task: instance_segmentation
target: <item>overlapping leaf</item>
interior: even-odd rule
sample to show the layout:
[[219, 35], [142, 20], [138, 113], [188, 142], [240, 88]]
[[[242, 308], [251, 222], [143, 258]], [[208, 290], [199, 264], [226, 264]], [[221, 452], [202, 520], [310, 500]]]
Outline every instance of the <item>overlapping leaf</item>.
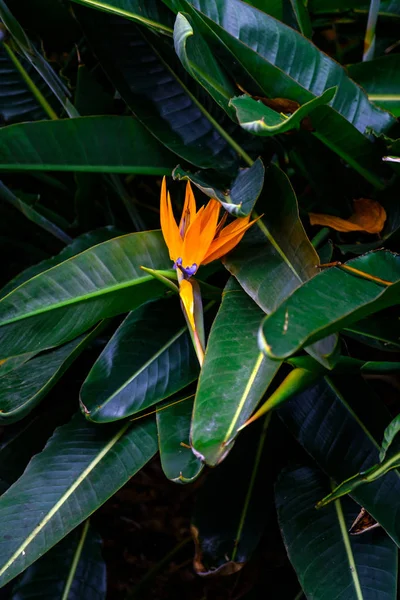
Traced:
[[236, 155], [218, 131], [219, 125], [204, 106], [191, 92], [183, 80], [185, 73], [168, 41], [137, 27], [134, 23], [116, 16], [78, 7], [77, 14], [82, 25], [87, 39], [107, 75], [131, 110], [159, 141], [179, 156], [195, 165], [204, 168], [235, 169], [238, 162]]
[[232, 277], [224, 290], [221, 307], [216, 317], [210, 334], [204, 363], [202, 368], [196, 395], [191, 432], [191, 441], [195, 452], [210, 465], [215, 465], [223, 459], [231, 448], [238, 429], [248, 418], [272, 381], [280, 366], [279, 362], [270, 360], [259, 352], [257, 344], [257, 331], [264, 312], [247, 295]]
[[131, 415], [167, 398], [193, 381], [198, 375], [198, 364], [181, 310], [178, 298], [175, 296], [169, 300], [162, 300], [144, 305], [129, 314], [112, 337], [90, 371], [81, 389], [80, 397], [82, 409], [89, 420], [97, 422], [106, 422], [121, 419]]
[[101, 555], [101, 538], [86, 521], [82, 527], [75, 530], [59, 543], [43, 557], [28, 568], [16, 582], [9, 600], [25, 600], [39, 595], [43, 600], [54, 600], [54, 598], [68, 598], [68, 600], [79, 600], [83, 598], [90, 600], [104, 600], [106, 596], [106, 566]]
[[199, 475], [205, 465], [200, 460], [192, 451], [190, 447], [190, 427], [193, 408], [193, 394], [191, 396], [173, 401], [170, 406], [160, 405], [156, 414], [159, 444], [160, 457], [162, 468], [166, 477], [177, 483], [189, 483], [195, 480]]
[[175, 164], [175, 157], [155, 140], [136, 119], [129, 117], [105, 116], [96, 116], [44, 122], [15, 124], [0, 130], [0, 170], [22, 171], [27, 170], [42, 170], [126, 173], [137, 173], [163, 175], [170, 174]]
[[[261, 199], [261, 209], [265, 211], [265, 215], [259, 223], [259, 231], [254, 227], [247, 236], [248, 243], [244, 241], [238, 250], [231, 253], [225, 260], [225, 265], [249, 295], [267, 314], [274, 310], [290, 293], [308, 279], [316, 274], [319, 261], [318, 255], [309, 241], [299, 218], [296, 198], [287, 176], [279, 169], [271, 164], [265, 179], [265, 191]], [[334, 359], [336, 340], [330, 337], [314, 350], [324, 364], [329, 365]]]
[[221, 191], [221, 185], [213, 182], [212, 177], [207, 177], [207, 172], [197, 172], [193, 174], [184, 170], [179, 166], [174, 169], [173, 174], [174, 178], [180, 180], [188, 180], [193, 183], [209, 197], [218, 199], [224, 208], [231, 214], [238, 217], [244, 217], [250, 214], [262, 190], [264, 183], [264, 176], [265, 172], [262, 160], [259, 157], [250, 168], [241, 168], [236, 178], [232, 181], [230, 185]]
[[[387, 307], [398, 303], [398, 292], [400, 280], [400, 257], [388, 251], [376, 251], [354, 259], [345, 264], [346, 268], [334, 267], [321, 273], [315, 278], [304, 284], [279, 306], [276, 311], [266, 318], [262, 326], [262, 336], [260, 340], [263, 349], [270, 357], [281, 359], [289, 356], [298, 350], [369, 315]], [[326, 290], [334, 290], [334, 303], [331, 296], [327, 297]]]
[[100, 332], [102, 328], [101, 324], [92, 331], [56, 349], [37, 355], [13, 369], [7, 374], [0, 377], [0, 422], [9, 424], [25, 417], [41, 400], [57, 382], [73, 362]]
[[165, 286], [140, 269], [141, 264], [156, 269], [170, 268], [168, 253], [160, 232], [156, 231], [125, 235], [95, 246], [29, 280], [0, 300], [0, 326], [1, 354], [3, 358], [32, 351], [43, 350], [69, 341], [106, 317], [126, 312], [150, 300], [165, 294]]
[[[365, 391], [365, 384], [357, 378], [346, 377], [345, 381], [335, 378], [334, 382], [330, 379], [322, 379], [307, 390], [288, 402], [279, 409], [279, 414], [289, 429], [325, 472], [336, 481], [345, 480], [356, 472], [365, 470], [378, 462], [380, 440], [390, 419], [386, 409]], [[356, 489], [351, 496], [363, 507], [382, 525], [393, 540], [400, 546], [400, 537], [397, 496], [400, 492], [400, 474], [396, 471], [392, 471], [378, 481]], [[370, 410], [365, 411], [366, 401]], [[347, 395], [343, 395], [344, 387]]]
[[145, 420], [133, 426], [129, 423], [118, 427], [100, 428], [87, 422], [81, 414], [77, 414], [70, 423], [57, 429], [44, 450], [33, 458], [23, 475], [0, 499], [0, 511], [2, 527], [0, 546], [0, 586], [4, 585], [25, 569], [83, 521], [135, 474], [157, 451], [157, 436], [154, 420]]
[[[186, 11], [191, 14], [205, 36], [214, 46], [215, 50], [236, 79], [251, 93], [272, 98], [288, 98], [302, 105], [334, 85], [339, 87], [330, 107], [320, 107], [313, 111], [312, 123], [317, 136], [378, 187], [382, 185], [380, 178], [382, 173], [379, 154], [372, 143], [364, 136], [367, 126], [378, 132], [387, 131], [394, 123], [393, 117], [371, 104], [363, 90], [350, 79], [340, 65], [318, 50], [311, 42], [294, 30], [264, 13], [239, 0], [210, 1], [206, 0], [163, 0], [176, 11]], [[323, 73], [323, 77], [316, 77], [317, 72]]]
[[391, 600], [396, 599], [397, 577], [397, 547], [381, 529], [350, 537], [348, 531], [359, 511], [359, 507], [348, 499], [340, 501], [326, 509], [317, 512], [314, 505], [329, 488], [329, 481], [319, 470], [304, 466], [285, 469], [276, 484], [276, 503], [280, 525], [289, 557], [295, 569], [306, 597], [321, 600], [325, 598], [340, 598], [344, 600], [372, 600], [376, 598]]

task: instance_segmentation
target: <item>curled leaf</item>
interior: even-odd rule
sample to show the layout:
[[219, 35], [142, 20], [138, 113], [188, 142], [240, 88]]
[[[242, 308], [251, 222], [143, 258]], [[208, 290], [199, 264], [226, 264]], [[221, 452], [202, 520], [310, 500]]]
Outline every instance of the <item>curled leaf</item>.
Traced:
[[335, 216], [322, 214], [309, 213], [309, 216], [311, 225], [320, 225], [330, 227], [340, 232], [361, 231], [377, 234], [381, 232], [384, 226], [387, 217], [385, 209], [377, 201], [361, 198], [353, 201], [354, 213], [349, 219], [344, 219]]

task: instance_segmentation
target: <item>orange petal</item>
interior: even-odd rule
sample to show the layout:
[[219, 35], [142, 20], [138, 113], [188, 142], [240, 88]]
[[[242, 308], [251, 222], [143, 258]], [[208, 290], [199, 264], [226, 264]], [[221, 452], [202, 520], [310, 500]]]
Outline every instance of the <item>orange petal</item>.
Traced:
[[354, 214], [348, 219], [343, 219], [339, 217], [321, 214], [309, 213], [309, 216], [311, 225], [318, 225], [327, 226], [341, 232], [358, 231], [364, 231], [370, 233], [380, 233], [383, 229], [386, 218], [386, 211], [378, 202], [369, 199], [361, 198], [354, 201]]
[[179, 292], [186, 315], [192, 329], [194, 333], [196, 329], [195, 327], [194, 306], [194, 298], [193, 289], [190, 281], [183, 279], [180, 283], [180, 287]]
[[223, 256], [232, 250], [241, 240], [246, 232], [258, 219], [249, 222], [249, 217], [237, 219], [222, 230], [219, 236], [211, 244], [206, 256], [203, 261], [203, 264], [207, 264]]
[[220, 206], [218, 202], [214, 201], [210, 201], [206, 207], [202, 207], [197, 214], [195, 219], [191, 224], [186, 233], [183, 245], [182, 256], [183, 266], [187, 267], [196, 264], [200, 266], [209, 249], [211, 243], [215, 235], [219, 216]]
[[179, 225], [179, 230], [183, 239], [185, 233], [189, 227], [196, 214], [196, 204], [195, 199], [190, 182], [188, 180], [186, 187], [185, 200], [183, 209], [182, 214]]
[[162, 183], [160, 199], [160, 217], [161, 227], [164, 239], [169, 250], [169, 253], [171, 260], [176, 261], [180, 254], [182, 244], [182, 240], [173, 213], [171, 201], [169, 193], [167, 194], [165, 177], [164, 176]]

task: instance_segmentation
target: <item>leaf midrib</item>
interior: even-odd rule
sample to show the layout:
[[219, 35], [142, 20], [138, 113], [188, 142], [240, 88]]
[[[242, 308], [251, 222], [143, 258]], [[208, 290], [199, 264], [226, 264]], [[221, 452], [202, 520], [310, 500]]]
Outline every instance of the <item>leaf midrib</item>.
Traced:
[[[162, 355], [164, 351], [168, 349], [180, 336], [184, 334], [188, 327], [184, 326], [171, 338], [136, 371], [116, 390], [94, 411], [89, 411], [88, 416], [92, 416], [97, 414], [103, 410], [106, 405], [110, 402], [128, 386], [132, 383], [132, 381], [136, 378], [156, 360]], [[89, 410], [82, 400], [81, 401], [82, 405], [88, 410]], [[142, 407], [138, 410], [140, 410], [144, 407]]]
[[121, 438], [131, 425], [131, 423], [126, 423], [104, 447], [77, 478], [73, 483], [42, 519], [40, 523], [35, 527], [0, 570], [0, 577], [11, 567], [16, 560], [25, 550], [28, 546], [37, 536], [84, 480], [85, 480], [100, 462]]
[[[42, 314], [49, 312], [56, 309], [74, 305], [88, 300], [120, 290], [135, 286], [136, 285], [145, 283], [149, 281], [154, 281], [154, 278], [150, 274], [134, 280], [131, 279], [113, 286], [103, 288], [87, 294], [79, 296], [76, 296], [67, 300], [36, 309], [3, 321], [0, 320], [0, 327]], [[3, 300], [8, 297], [6, 296]]]

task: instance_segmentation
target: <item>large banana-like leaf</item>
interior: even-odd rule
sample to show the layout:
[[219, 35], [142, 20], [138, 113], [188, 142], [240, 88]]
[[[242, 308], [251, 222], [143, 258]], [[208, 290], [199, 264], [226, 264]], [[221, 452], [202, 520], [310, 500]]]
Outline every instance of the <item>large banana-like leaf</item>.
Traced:
[[196, 394], [191, 431], [191, 441], [196, 454], [210, 465], [215, 465], [223, 459], [231, 449], [239, 427], [246, 421], [264, 394], [278, 370], [281, 363], [269, 359], [259, 351], [257, 343], [257, 332], [264, 313], [243, 290], [232, 277], [224, 290], [221, 306], [212, 327]]
[[[1, 81], [0, 92], [0, 112], [1, 122], [5, 124], [9, 124], [21, 121], [42, 119], [46, 117], [44, 112], [20, 75], [13, 64], [4, 47], [0, 45], [0, 77]], [[25, 69], [38, 88], [47, 95], [52, 95], [44, 82], [33, 67], [23, 59], [20, 59]]]
[[192, 451], [190, 447], [190, 429], [193, 406], [193, 393], [190, 396], [170, 402], [168, 401], [158, 407], [156, 415], [161, 465], [166, 477], [177, 483], [185, 484], [194, 481], [200, 474], [204, 466], [200, 460]]
[[78, 236], [57, 255], [39, 262], [29, 267], [20, 273], [5, 285], [0, 291], [0, 298], [6, 295], [11, 291], [23, 283], [32, 278], [36, 275], [64, 261], [97, 244], [116, 237], [123, 232], [112, 226], [107, 226]]
[[5, 358], [26, 352], [42, 350], [65, 343], [88, 329], [105, 317], [127, 312], [149, 300], [165, 294], [165, 286], [140, 269], [142, 265], [155, 269], [168, 269], [171, 263], [160, 231], [153, 231], [125, 235], [97, 245], [30, 279], [0, 300], [0, 321], [1, 357]]
[[57, 429], [45, 448], [32, 459], [23, 475], [0, 497], [0, 587], [24, 570], [77, 526], [100, 506], [138, 471], [157, 451], [157, 434], [154, 420], [144, 420], [134, 425], [128, 423], [116, 428], [112, 426], [101, 428], [87, 422], [81, 414], [77, 414], [70, 423]]
[[[265, 178], [264, 193], [261, 199], [261, 208], [266, 214], [260, 221], [258, 230], [256, 224], [247, 236], [248, 243], [244, 241], [239, 248], [225, 258], [225, 265], [249, 295], [267, 314], [272, 311], [294, 290], [317, 273], [318, 255], [308, 239], [299, 217], [296, 197], [287, 176], [278, 168], [271, 164]], [[334, 360], [336, 342], [335, 338], [327, 338], [319, 347], [310, 349], [325, 366], [331, 366]]]
[[150, 135], [140, 122], [131, 117], [107, 116], [95, 116], [53, 121], [31, 122], [12, 125], [0, 130], [0, 170], [15, 171], [44, 170], [125, 173], [137, 173], [159, 175], [168, 175], [176, 164], [175, 156], [170, 153]]
[[[282, 406], [279, 410], [280, 417], [305, 449], [334, 481], [339, 482], [351, 477], [354, 473], [365, 470], [379, 461], [379, 446], [385, 427], [390, 423], [390, 416], [384, 407], [373, 398], [358, 377], [346, 376], [345, 380], [324, 378]], [[350, 495], [378, 521], [396, 543], [400, 547], [399, 505], [396, 499], [400, 492], [400, 475], [398, 471], [392, 471], [384, 477], [370, 484], [358, 488]]]
[[70, 600], [105, 600], [107, 591], [106, 578], [106, 566], [101, 554], [101, 538], [86, 521], [83, 525], [72, 532], [41, 558], [28, 568], [17, 580], [12, 590], [10, 600], [25, 600], [39, 596], [43, 600], [55, 600], [55, 598], [64, 598]]
[[329, 489], [329, 481], [318, 469], [305, 466], [297, 466], [283, 471], [276, 485], [276, 503], [279, 522], [289, 557], [295, 569], [306, 598], [321, 600], [328, 598], [339, 598], [343, 600], [395, 600], [397, 583], [397, 550], [395, 545], [381, 528], [356, 536], [350, 536], [348, 532], [360, 509], [355, 503], [348, 499], [336, 503], [325, 510], [315, 511], [315, 504]]
[[178, 297], [175, 296], [169, 300], [148, 303], [129, 314], [112, 337], [90, 371], [81, 389], [80, 398], [82, 408], [87, 419], [97, 422], [106, 422], [121, 419], [131, 415], [167, 398], [193, 381], [198, 375], [198, 363], [182, 313]]
[[272, 358], [282, 359], [289, 356], [302, 348], [365, 317], [389, 306], [399, 303], [398, 291], [400, 286], [400, 257], [388, 251], [383, 250], [367, 254], [347, 262], [342, 266], [334, 267], [321, 273], [315, 278], [305, 283], [280, 305], [278, 309], [266, 318], [262, 326], [260, 341], [263, 350]]
[[351, 77], [360, 84], [367, 93], [370, 100], [379, 106], [387, 110], [397, 117], [400, 116], [400, 54], [394, 54], [377, 58], [377, 59], [351, 65], [348, 68], [348, 72]]
[[219, 131], [220, 114], [217, 118], [212, 116], [200, 99], [192, 93], [185, 82], [186, 74], [175, 54], [172, 44], [168, 40], [138, 26], [126, 19], [81, 7], [77, 7], [77, 14], [88, 42], [109, 78], [131, 110], [159, 141], [179, 156], [197, 166], [204, 168], [235, 169], [238, 163], [238, 157]]
[[[74, 361], [96, 337], [103, 328], [101, 322], [94, 330], [77, 338], [58, 348], [35, 356], [13, 369], [8, 373], [0, 378], [0, 422], [9, 424], [25, 417], [47, 394]], [[6, 360], [5, 365], [9, 362], [13, 358]]]
[[338, 86], [337, 92], [329, 107], [319, 107], [312, 112], [312, 125], [316, 135], [375, 185], [382, 186], [381, 176], [383, 172], [381, 167], [380, 156], [373, 144], [365, 135], [367, 126], [379, 133], [387, 131], [395, 122], [391, 115], [370, 103], [365, 92], [350, 79], [342, 67], [323, 53], [304, 36], [272, 17], [239, 0], [164, 0], [173, 10], [189, 12], [224, 63], [239, 83], [251, 93], [272, 98], [287, 98], [303, 105], [331, 87]]

